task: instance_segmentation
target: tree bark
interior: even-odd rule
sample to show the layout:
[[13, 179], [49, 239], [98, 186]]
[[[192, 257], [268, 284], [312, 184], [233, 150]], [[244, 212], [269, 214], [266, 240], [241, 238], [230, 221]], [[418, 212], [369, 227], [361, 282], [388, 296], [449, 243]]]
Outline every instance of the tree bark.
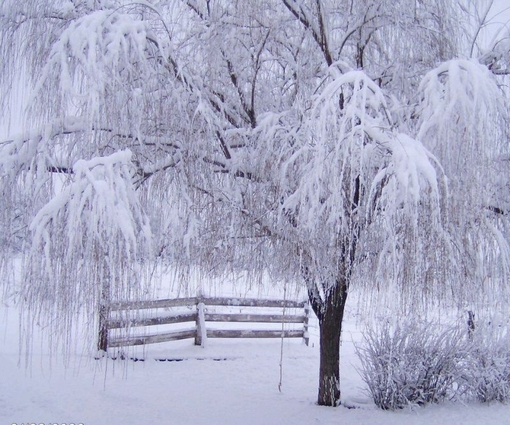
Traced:
[[344, 310], [347, 298], [347, 289], [348, 285], [346, 279], [337, 279], [334, 287], [326, 295], [323, 305], [322, 313], [319, 318], [320, 334], [320, 360], [319, 379], [318, 404], [325, 406], [336, 406], [340, 404], [340, 340]]

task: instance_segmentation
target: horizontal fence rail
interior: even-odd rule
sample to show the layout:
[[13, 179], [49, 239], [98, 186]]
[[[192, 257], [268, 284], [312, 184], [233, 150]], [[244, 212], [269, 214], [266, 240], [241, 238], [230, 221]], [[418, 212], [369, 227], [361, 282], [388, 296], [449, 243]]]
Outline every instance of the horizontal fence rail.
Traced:
[[116, 338], [109, 342], [109, 347], [119, 347], [131, 345], [142, 345], [154, 343], [158, 343], [172, 341], [180, 340], [190, 338], [195, 338], [196, 334], [196, 329], [192, 329], [188, 330], [168, 332], [150, 335], [127, 337]]
[[129, 310], [137, 310], [162, 308], [181, 307], [197, 305], [200, 301], [209, 306], [253, 307], [298, 308], [306, 308], [308, 301], [276, 300], [267, 300], [251, 298], [242, 298], [222, 297], [204, 298], [192, 297], [190, 298], [162, 299], [156, 300], [131, 301], [111, 303], [109, 306], [110, 311]]
[[191, 313], [187, 314], [182, 314], [158, 317], [135, 319], [108, 319], [108, 329], [116, 329], [130, 327], [151, 326], [169, 324], [179, 323], [183, 323], [197, 320], [197, 313]]
[[[208, 338], [303, 338], [304, 344], [309, 345], [308, 327], [310, 310], [306, 301], [299, 302], [290, 300], [268, 300], [224, 297], [204, 298], [194, 297], [190, 298], [166, 299], [142, 301], [118, 302], [105, 306], [100, 306], [98, 349], [105, 351], [109, 348], [157, 343], [194, 338], [195, 344], [204, 346]], [[180, 323], [194, 323], [192, 328], [184, 330], [163, 331], [155, 333], [142, 335], [128, 335], [133, 328], [176, 324]], [[247, 323], [270, 324], [281, 323], [283, 329], [228, 329], [229, 323]], [[257, 309], [256, 313], [207, 312], [207, 306], [220, 307], [233, 309], [239, 307]], [[162, 311], [149, 317], [143, 317], [143, 310], [156, 310], [176, 308], [185, 307], [193, 311], [172, 314], [167, 311]], [[127, 331], [127, 335], [111, 336], [109, 331], [114, 329], [123, 329]], [[292, 330], [283, 328], [284, 324], [302, 324], [302, 328]], [[208, 322], [215, 323], [223, 323], [224, 327], [220, 329], [207, 327]], [[270, 312], [259, 312], [263, 309], [274, 310]], [[286, 314], [287, 309], [293, 310], [292, 314]], [[274, 309], [281, 309], [276, 315]], [[296, 314], [296, 310], [302, 310], [302, 313]], [[134, 313], [136, 317], [128, 317]]]

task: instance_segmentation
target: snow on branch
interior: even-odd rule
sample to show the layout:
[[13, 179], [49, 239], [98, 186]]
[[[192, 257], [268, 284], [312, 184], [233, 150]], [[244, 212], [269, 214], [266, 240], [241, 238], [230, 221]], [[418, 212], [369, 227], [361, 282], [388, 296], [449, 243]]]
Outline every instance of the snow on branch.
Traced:
[[473, 212], [485, 210], [481, 205], [494, 205], [501, 201], [494, 184], [497, 159], [508, 152], [508, 124], [505, 118], [506, 111], [505, 98], [493, 75], [487, 68], [476, 61], [462, 60], [452, 60], [442, 64], [424, 77], [419, 89], [422, 98], [418, 107], [419, 127], [417, 138], [433, 151], [443, 165], [453, 188], [466, 196], [455, 197], [472, 205], [467, 209]]
[[60, 70], [61, 86], [65, 89], [72, 89], [73, 81], [68, 59], [71, 57], [78, 65], [88, 78], [92, 78], [91, 82], [99, 85], [105, 82], [105, 72], [108, 68], [119, 69], [135, 60], [141, 60], [145, 59], [146, 35], [144, 23], [133, 19], [130, 15], [114, 13], [108, 10], [97, 10], [71, 23], [69, 27], [62, 33], [58, 41], [53, 45], [48, 62], [41, 80], [45, 80], [54, 67]]
[[32, 245], [24, 281], [23, 297], [28, 309], [47, 313], [46, 317], [65, 317], [65, 320], [57, 320], [58, 326], [67, 326], [78, 313], [83, 312], [93, 316], [88, 319], [94, 320], [93, 314], [100, 303], [110, 299], [127, 299], [131, 295], [139, 293], [143, 285], [141, 266], [151, 251], [151, 233], [147, 217], [143, 211], [132, 186], [133, 170], [130, 151], [120, 151], [109, 156], [77, 161], [73, 168], [73, 181], [41, 209], [31, 223]]
[[[421, 101], [418, 107], [419, 126], [418, 139], [433, 152], [443, 166], [451, 195], [445, 204], [447, 224], [452, 229], [450, 233], [456, 247], [452, 252], [453, 262], [460, 271], [451, 281], [458, 279], [463, 284], [467, 281], [479, 282], [486, 281], [496, 284], [505, 282], [509, 273], [508, 246], [503, 242], [507, 233], [505, 216], [496, 212], [506, 210], [509, 203], [508, 190], [508, 168], [499, 159], [508, 154], [508, 128], [506, 96], [496, 82], [496, 78], [487, 67], [474, 60], [452, 60], [442, 64], [425, 75], [419, 87]], [[479, 294], [467, 294], [466, 297], [480, 298]], [[483, 246], [483, 257], [477, 254]], [[493, 293], [499, 293], [499, 289], [492, 288]]]
[[386, 146], [391, 153], [391, 159], [388, 165], [383, 171], [375, 180], [377, 183], [383, 180], [383, 177], [393, 176], [398, 184], [399, 187], [392, 202], [399, 205], [410, 201], [417, 205], [421, 200], [425, 192], [427, 197], [433, 197], [439, 206], [439, 190], [437, 169], [442, 170], [436, 158], [418, 141], [404, 134], [398, 134], [388, 138]]
[[510, 31], [507, 30], [503, 37], [497, 38], [490, 49], [479, 58], [479, 62], [486, 66], [495, 75], [510, 75]]
[[403, 134], [395, 134], [391, 128], [392, 123], [384, 97], [379, 87], [363, 73], [358, 70], [340, 75], [328, 84], [316, 99], [306, 126], [309, 132], [301, 149], [292, 156], [291, 161], [302, 161], [302, 172], [299, 189], [286, 200], [285, 208], [293, 207], [304, 202], [310, 203], [306, 219], [302, 223], [309, 221], [309, 229], [319, 229], [317, 221], [323, 221], [322, 215], [327, 209], [333, 216], [325, 221], [334, 220], [340, 210], [348, 216], [354, 209], [367, 207], [361, 199], [355, 199], [362, 187], [367, 195], [373, 184], [381, 183], [382, 175], [394, 177], [399, 185], [399, 203], [410, 200], [416, 205], [420, 200], [420, 193], [426, 188], [437, 195], [438, 189], [436, 169], [438, 165], [435, 159], [422, 144]]
[[[422, 98], [419, 108], [420, 124], [418, 139], [425, 141], [430, 148], [435, 149], [439, 138], [455, 127], [455, 131], [465, 132], [464, 138], [467, 142], [471, 140], [476, 143], [471, 147], [475, 148], [472, 153], [476, 156], [488, 153], [485, 149], [479, 149], [487, 135], [491, 134], [492, 124], [499, 119], [499, 114], [502, 107], [501, 92], [488, 69], [476, 61], [464, 60], [453, 60], [444, 63], [425, 75], [419, 88]], [[488, 119], [481, 119], [482, 115]]]
[[[134, 92], [147, 82], [154, 69], [153, 53], [159, 58], [161, 57], [153, 51], [161, 44], [149, 44], [148, 36], [151, 22], [138, 19], [135, 14], [125, 13], [120, 10], [97, 10], [71, 21], [53, 44], [33, 94], [33, 101], [46, 100], [44, 94], [50, 97], [53, 106], [62, 108], [57, 113], [78, 108], [86, 118], [98, 121], [102, 102], [108, 90], [119, 96], [125, 95], [126, 87], [132, 86]], [[59, 96], [55, 97], [55, 88]]]
[[[82, 119], [76, 117], [69, 116], [47, 124], [44, 126], [26, 133], [19, 134], [7, 140], [0, 141], [0, 170], [2, 170], [2, 174], [9, 174], [14, 175], [22, 169], [29, 167], [33, 162], [38, 154], [42, 154], [44, 163], [48, 159], [47, 144], [57, 136], [86, 131], [86, 126]], [[55, 167], [54, 164], [47, 165], [45, 166]]]
[[[36, 215], [30, 227], [34, 235], [33, 245], [51, 249], [53, 237], [63, 237], [70, 254], [82, 256], [83, 252], [72, 252], [79, 247], [82, 248], [85, 239], [106, 254], [111, 250], [121, 249], [126, 258], [133, 261], [137, 260], [140, 246], [150, 246], [150, 233], [147, 220], [138, 202], [132, 184], [131, 151], [121, 151], [106, 157], [99, 157], [86, 161], [81, 159], [73, 167], [74, 177], [73, 182], [45, 206]], [[51, 258], [47, 257], [47, 262], [51, 265]]]
[[397, 133], [392, 128], [391, 118], [381, 89], [363, 72], [353, 71], [343, 74], [333, 75], [330, 81], [316, 98], [305, 119], [297, 138], [300, 144], [284, 166], [286, 187], [293, 188], [283, 200], [280, 211], [282, 224], [286, 222], [290, 233], [299, 239], [298, 245], [307, 249], [307, 257], [314, 263], [315, 273], [323, 275], [320, 279], [331, 282], [338, 271], [336, 267], [348, 267], [343, 273], [350, 273], [349, 268], [353, 265], [355, 255], [360, 249], [357, 242], [368, 237], [364, 235], [369, 229], [387, 242], [390, 238], [396, 246], [398, 242], [391, 238], [398, 233], [396, 229], [405, 220], [412, 227], [418, 227], [420, 213], [436, 218], [429, 223], [440, 229], [438, 171], [442, 172], [436, 160], [421, 143], [406, 135]]

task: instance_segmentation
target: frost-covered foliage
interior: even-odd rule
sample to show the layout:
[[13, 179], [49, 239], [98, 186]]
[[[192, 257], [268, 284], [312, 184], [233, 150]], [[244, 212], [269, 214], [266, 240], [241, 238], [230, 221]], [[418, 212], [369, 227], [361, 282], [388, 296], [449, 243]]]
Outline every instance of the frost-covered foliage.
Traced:
[[[152, 256], [151, 235], [147, 216], [143, 211], [132, 186], [131, 151], [121, 151], [106, 157], [78, 161], [73, 167], [73, 181], [39, 211], [31, 223], [32, 245], [25, 264], [25, 281], [22, 290], [22, 311], [30, 317], [37, 316], [39, 324], [52, 323], [58, 329], [72, 326], [79, 316], [80, 310], [93, 311], [115, 299], [141, 298], [144, 294], [140, 290], [146, 282], [142, 266]], [[54, 337], [57, 341], [62, 334], [66, 338], [66, 332], [59, 332]], [[90, 329], [93, 338], [95, 328], [92, 321]], [[78, 300], [80, 308], [74, 309]]]
[[[111, 283], [109, 294], [118, 299], [140, 293], [143, 282], [134, 273], [157, 260], [173, 266], [185, 276], [191, 268], [205, 275], [246, 274], [251, 285], [264, 275], [276, 282], [305, 281], [312, 304], [321, 324], [340, 334], [342, 314], [350, 286], [360, 283], [371, 291], [381, 289], [410, 310], [424, 305], [434, 295], [444, 298], [469, 295], [474, 302], [480, 286], [495, 288], [507, 279], [509, 265], [507, 191], [509, 180], [507, 135], [508, 119], [501, 72], [496, 78], [486, 59], [455, 59], [465, 51], [463, 30], [465, 10], [458, 1], [372, 0], [358, 3], [329, 0], [242, 1], [4, 0], [0, 6], [0, 82], [3, 110], [9, 116], [17, 113], [11, 102], [21, 84], [30, 95], [19, 117], [24, 131], [0, 141], [0, 192], [6, 205], [0, 215], [1, 248], [22, 252], [30, 262], [21, 292], [28, 304], [53, 317], [63, 334], [69, 321], [58, 309], [65, 305], [77, 314], [85, 309], [92, 322], [103, 280]], [[321, 368], [321, 382], [338, 382], [338, 346], [322, 359], [333, 358], [330, 369]], [[319, 404], [336, 404], [340, 393], [324, 392]], [[85, 277], [77, 275], [85, 255], [90, 266]], [[105, 265], [104, 246], [112, 250]]]
[[454, 395], [453, 386], [460, 377], [460, 361], [465, 358], [469, 348], [464, 335], [452, 328], [446, 330], [432, 324], [405, 323], [394, 326], [385, 323], [378, 329], [365, 332], [363, 345], [357, 349], [362, 365], [361, 374], [368, 387], [376, 405], [385, 410], [393, 410], [413, 406], [439, 402]]
[[[301, 249], [304, 263], [323, 283], [323, 291], [328, 291], [328, 285], [334, 285], [337, 273], [350, 275], [358, 257], [366, 255], [366, 246], [358, 241], [370, 238], [365, 232], [380, 234], [385, 231], [384, 225], [392, 226], [403, 225], [403, 219], [418, 221], [421, 205], [427, 205], [431, 220], [439, 227], [439, 186], [435, 160], [421, 143], [392, 129], [392, 120], [382, 91], [367, 75], [359, 71], [340, 73], [332, 70], [331, 80], [314, 100], [310, 111], [306, 111], [303, 131], [296, 134], [299, 138], [290, 157], [283, 165], [285, 190], [280, 210], [280, 222], [286, 227], [285, 234]], [[395, 251], [396, 239], [387, 238], [388, 249]]]
[[506, 329], [498, 327], [487, 326], [486, 328], [477, 329], [474, 335], [470, 351], [465, 363], [462, 377], [465, 394], [469, 397], [477, 400], [481, 402], [506, 402], [510, 401], [510, 338]]
[[[463, 283], [467, 280], [471, 282], [483, 282], [487, 285], [497, 285], [489, 294], [505, 294], [504, 288], [497, 288], [507, 280], [509, 259], [508, 254], [506, 207], [508, 200], [507, 192], [508, 182], [507, 167], [501, 165], [501, 159], [508, 151], [508, 127], [503, 125], [508, 107], [495, 78], [486, 67], [473, 60], [451, 60], [425, 74], [419, 89], [421, 100], [418, 106], [419, 124], [418, 138], [434, 153], [442, 165], [448, 180], [448, 197], [444, 199], [443, 208], [455, 249], [451, 251], [454, 267], [459, 268], [458, 273], [450, 275], [449, 280]], [[478, 301], [481, 294], [472, 294]], [[461, 291], [466, 286], [457, 285]]]
[[364, 334], [364, 341], [357, 349], [362, 366], [360, 372], [376, 405], [385, 410], [392, 410], [434, 402], [439, 402], [445, 399], [486, 402], [506, 402], [510, 400], [510, 343], [506, 326], [489, 326], [477, 327], [475, 331], [450, 325], [435, 325], [429, 322], [407, 321], [393, 325], [386, 323], [379, 327], [367, 330]]
[[[97, 10], [71, 21], [68, 27], [64, 29], [52, 46], [35, 90], [36, 96], [41, 96], [45, 106], [49, 100], [44, 98], [42, 90], [45, 85], [57, 89], [58, 96], [51, 96], [51, 107], [44, 111], [49, 116], [69, 114], [70, 102], [81, 97], [86, 101], [76, 106], [90, 123], [102, 123], [99, 114], [104, 113], [104, 108], [110, 106], [104, 104], [105, 94], [109, 92], [112, 97], [112, 105], [121, 105], [124, 101], [135, 101], [136, 92], [146, 88], [143, 80], [150, 80], [153, 69], [147, 59], [147, 52], [150, 48], [146, 24], [134, 16], [123, 13], [114, 13], [110, 10]], [[81, 84], [77, 85], [78, 80]]]

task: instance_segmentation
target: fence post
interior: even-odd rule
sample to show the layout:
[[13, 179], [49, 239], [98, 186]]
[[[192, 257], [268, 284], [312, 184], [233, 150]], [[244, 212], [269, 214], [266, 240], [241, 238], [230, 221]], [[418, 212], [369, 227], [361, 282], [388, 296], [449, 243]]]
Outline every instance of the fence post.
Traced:
[[197, 308], [196, 330], [195, 345], [199, 345], [205, 348], [207, 340], [207, 333], [205, 325], [205, 314], [204, 312], [205, 306], [201, 299], [198, 299]]
[[468, 319], [467, 323], [468, 327], [468, 337], [471, 341], [473, 339], [473, 335], [475, 330], [475, 313], [472, 311], [470, 310], [466, 313], [468, 313]]
[[97, 349], [106, 352], [108, 347], [108, 330], [109, 308], [106, 304], [101, 304], [99, 308], [99, 325], [98, 340], [98, 344]]
[[110, 316], [111, 294], [110, 282], [109, 261], [108, 252], [105, 252], [101, 262], [100, 260], [99, 253], [97, 250], [95, 254], [99, 257], [95, 260], [101, 265], [100, 269], [101, 277], [101, 290], [99, 304], [99, 321], [98, 350], [107, 351], [108, 345], [108, 329]]
[[304, 307], [305, 315], [305, 317], [303, 321], [303, 340], [306, 346], [309, 346], [309, 325], [310, 311], [310, 307], [309, 303], [306, 303]]

